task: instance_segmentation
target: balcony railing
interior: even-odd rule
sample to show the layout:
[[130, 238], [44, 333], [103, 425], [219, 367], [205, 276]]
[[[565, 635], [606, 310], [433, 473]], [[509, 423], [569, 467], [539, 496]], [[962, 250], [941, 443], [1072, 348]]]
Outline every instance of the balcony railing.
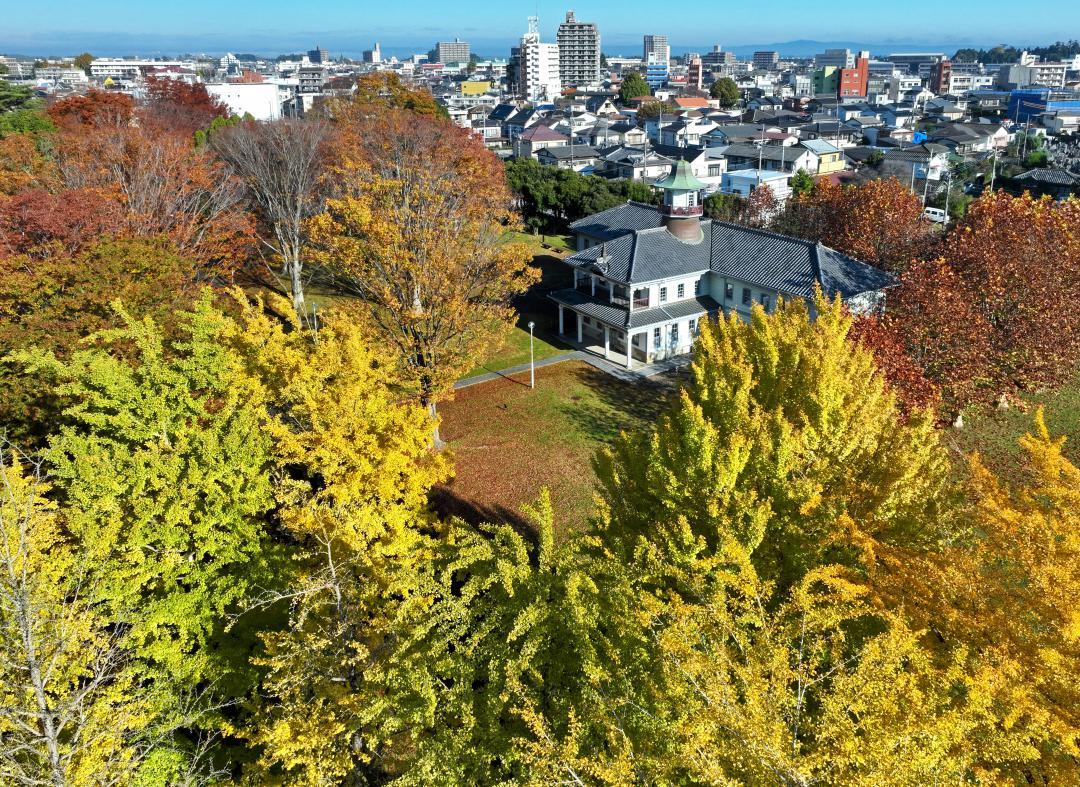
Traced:
[[665, 214], [670, 216], [685, 217], [703, 216], [703, 207], [700, 205], [686, 207], [674, 206], [663, 206], [661, 210]]

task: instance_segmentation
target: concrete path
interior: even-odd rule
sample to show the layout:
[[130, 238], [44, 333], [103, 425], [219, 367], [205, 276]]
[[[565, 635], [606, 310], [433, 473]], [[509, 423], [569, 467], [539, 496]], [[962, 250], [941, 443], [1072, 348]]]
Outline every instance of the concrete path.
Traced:
[[[635, 382], [685, 367], [690, 363], [691, 357], [687, 355], [643, 365], [636, 362], [634, 369], [626, 369], [624, 365], [613, 362], [591, 352], [580, 350], [574, 350], [536, 361], [534, 366], [538, 369], [547, 366], [571, 360], [581, 361], [625, 382]], [[529, 371], [530, 363], [523, 363], [498, 371], [494, 371], [457, 381], [454, 385], [455, 390], [478, 384], [492, 381]]]
[[[528, 362], [497, 371], [493, 371], [472, 377], [462, 379], [454, 383], [455, 390], [486, 382], [492, 381], [529, 371], [530, 367]], [[534, 363], [537, 370], [543, 367], [570, 360], [583, 360], [580, 356], [585, 355], [580, 351], [570, 351], [564, 353], [539, 360]]]

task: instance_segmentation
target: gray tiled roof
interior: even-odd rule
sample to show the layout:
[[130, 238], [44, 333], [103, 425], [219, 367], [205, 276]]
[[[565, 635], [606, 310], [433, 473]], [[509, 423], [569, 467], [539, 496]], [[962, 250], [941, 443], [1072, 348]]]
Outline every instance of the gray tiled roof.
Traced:
[[630, 328], [636, 328], [655, 323], [670, 320], [682, 319], [702, 314], [716, 315], [721, 308], [719, 303], [709, 296], [700, 296], [673, 302], [654, 308], [637, 310], [630, 312]]
[[613, 239], [634, 230], [656, 228], [662, 226], [662, 218], [659, 212], [652, 206], [630, 201], [597, 214], [580, 219], [570, 224], [570, 230], [602, 240]]
[[1064, 170], [1056, 169], [1032, 169], [1014, 177], [1014, 181], [1024, 181], [1048, 184], [1053, 185], [1074, 186], [1080, 183], [1080, 177], [1072, 174]]
[[626, 327], [629, 321], [629, 312], [627, 308], [611, 304], [592, 297], [573, 288], [551, 292], [548, 297], [555, 302], [571, 307], [577, 311], [612, 326]]
[[793, 146], [742, 144], [733, 144], [724, 149], [723, 153], [727, 158], [754, 159], [760, 159], [770, 161], [793, 161], [806, 154], [808, 150], [797, 145]]
[[551, 292], [548, 297], [552, 300], [585, 315], [614, 327], [635, 329], [656, 323], [707, 314], [714, 315], [721, 310], [720, 304], [709, 296], [701, 296], [675, 301], [653, 308], [630, 311], [625, 307], [615, 305], [594, 297], [575, 289], [571, 288]]
[[[816, 283], [820, 283], [826, 294], [847, 297], [892, 286], [895, 282], [892, 275], [817, 243], [719, 221], [703, 221], [701, 225], [703, 239], [697, 243], [684, 243], [662, 227], [660, 213], [654, 207], [628, 203], [634, 206], [633, 213], [620, 211], [624, 206], [575, 222], [574, 229], [596, 237], [607, 238], [606, 242], [568, 257], [566, 262], [618, 282], [635, 284], [708, 271], [792, 296], [811, 297]], [[647, 226], [620, 229], [606, 223], [606, 217], [614, 212], [622, 226], [632, 223]], [[655, 214], [651, 221], [646, 212]]]

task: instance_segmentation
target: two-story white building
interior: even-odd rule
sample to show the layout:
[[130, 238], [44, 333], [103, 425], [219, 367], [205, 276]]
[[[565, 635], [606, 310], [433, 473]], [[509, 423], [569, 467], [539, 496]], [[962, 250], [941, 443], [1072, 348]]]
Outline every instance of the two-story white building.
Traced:
[[854, 313], [873, 312], [883, 308], [885, 290], [896, 282], [890, 274], [814, 242], [718, 221], [702, 219], [701, 193], [705, 185], [693, 175], [686, 161], [680, 161], [655, 185], [665, 192], [661, 207], [630, 202], [572, 223], [579, 251], [565, 260], [572, 270], [572, 287], [552, 292], [549, 297], [557, 304], [559, 333], [570, 337], [589, 350], [633, 368], [634, 363], [648, 363], [689, 352], [702, 319], [732, 311], [748, 319], [754, 303], [773, 311], [779, 298], [812, 298], [817, 285], [829, 296], [839, 294]]

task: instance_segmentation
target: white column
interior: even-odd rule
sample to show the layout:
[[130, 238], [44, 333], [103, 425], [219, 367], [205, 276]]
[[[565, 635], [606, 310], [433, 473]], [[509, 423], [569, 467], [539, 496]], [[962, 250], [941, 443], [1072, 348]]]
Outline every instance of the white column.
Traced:
[[591, 295], [595, 298], [596, 283], [596, 279], [595, 275], [590, 277], [591, 281]]
[[608, 358], [610, 346], [609, 327], [605, 324], [603, 329], [604, 331], [604, 357], [606, 361]]
[[578, 343], [582, 343], [583, 339], [583, 318], [580, 313], [576, 313], [577, 319], [577, 339]]
[[564, 325], [564, 307], [560, 304], [558, 307], [559, 332], [560, 336], [565, 334]]
[[627, 330], [626, 337], [626, 350], [627, 354], [626, 361], [626, 369], [632, 369], [632, 359], [633, 339], [633, 335]]

